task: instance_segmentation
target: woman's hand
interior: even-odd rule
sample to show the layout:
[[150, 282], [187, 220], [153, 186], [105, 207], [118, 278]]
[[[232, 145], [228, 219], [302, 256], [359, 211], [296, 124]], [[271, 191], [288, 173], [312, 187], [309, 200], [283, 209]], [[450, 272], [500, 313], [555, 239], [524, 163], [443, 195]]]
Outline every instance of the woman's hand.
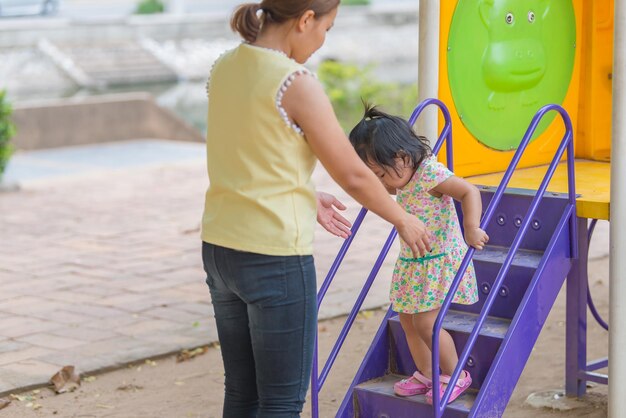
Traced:
[[414, 216], [405, 212], [406, 215], [402, 221], [395, 226], [401, 238], [411, 249], [415, 258], [425, 257], [431, 250], [431, 248], [427, 229], [424, 223]]
[[489, 240], [489, 236], [487, 235], [485, 231], [478, 227], [471, 228], [465, 228], [465, 232], [464, 237], [467, 244], [473, 247], [478, 250], [482, 250], [486, 244]]
[[345, 239], [351, 234], [350, 228], [352, 224], [335, 210], [337, 209], [344, 211], [346, 208], [343, 204], [332, 195], [322, 192], [317, 192], [317, 220], [320, 225], [329, 232]]

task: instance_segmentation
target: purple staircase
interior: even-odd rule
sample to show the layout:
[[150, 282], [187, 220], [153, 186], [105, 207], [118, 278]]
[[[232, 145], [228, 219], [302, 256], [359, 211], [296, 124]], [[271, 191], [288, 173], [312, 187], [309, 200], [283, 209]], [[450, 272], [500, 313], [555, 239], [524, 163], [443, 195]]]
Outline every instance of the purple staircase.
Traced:
[[[472, 374], [473, 382], [470, 391], [448, 405], [443, 416], [452, 418], [461, 417], [498, 417], [502, 414], [555, 299], [571, 266], [569, 221], [572, 213], [567, 195], [545, 196], [538, 209], [539, 214], [532, 221], [532, 232], [528, 233], [515, 257], [502, 285], [495, 287], [494, 282], [505, 259], [522, 215], [527, 211], [532, 197], [522, 192], [510, 191], [504, 195], [495, 223], [486, 230], [490, 237], [490, 245], [473, 257], [481, 299], [476, 305], [467, 306], [454, 304], [444, 319], [443, 326], [452, 336], [460, 355], [483, 307], [486, 296], [495, 291], [497, 295], [490, 312], [481, 328], [464, 367]], [[393, 384], [398, 380], [412, 374], [415, 370], [397, 314], [390, 312], [383, 322], [339, 410], [337, 417], [385, 418], [420, 417], [434, 417], [433, 407], [427, 404], [423, 395], [401, 398], [393, 395]], [[494, 193], [493, 189], [483, 188], [482, 193], [484, 207], [488, 204]]]
[[[498, 188], [481, 187], [484, 212], [481, 226], [490, 236], [489, 245], [481, 252], [469, 249], [452, 284], [433, 329], [433, 374], [436, 387], [438, 382], [439, 359], [438, 350], [440, 329], [445, 329], [452, 335], [459, 357], [459, 365], [451, 376], [454, 382], [465, 368], [471, 373], [473, 380], [470, 390], [450, 404], [445, 404], [451, 391], [447, 390], [442, 399], [435, 392], [433, 405], [428, 405], [423, 395], [402, 398], [394, 395], [392, 384], [416, 371], [397, 314], [388, 311], [336, 415], [342, 418], [500, 417], [503, 413], [556, 297], [578, 253], [575, 209], [573, 136], [571, 122], [566, 112], [556, 104], [542, 107], [533, 119]], [[538, 191], [507, 189], [507, 185], [540, 120], [548, 111], [557, 111], [563, 118], [565, 133]], [[396, 236], [394, 229], [389, 236], [320, 375], [318, 375], [317, 346], [315, 351], [312, 378], [312, 416], [318, 418], [318, 395], [366, 295]], [[473, 259], [481, 301], [470, 306], [452, 304], [451, 300], [467, 267]], [[412, 124], [427, 105], [435, 104], [441, 108], [445, 122], [443, 130], [433, 150], [436, 155], [446, 139], [448, 166], [452, 168], [452, 138], [450, 116], [444, 104], [435, 99], [430, 99], [418, 105], [410, 120]], [[569, 194], [546, 193], [547, 187], [563, 155], [567, 150]], [[353, 225], [353, 233], [342, 247], [318, 295], [319, 306], [366, 213], [364, 208]]]

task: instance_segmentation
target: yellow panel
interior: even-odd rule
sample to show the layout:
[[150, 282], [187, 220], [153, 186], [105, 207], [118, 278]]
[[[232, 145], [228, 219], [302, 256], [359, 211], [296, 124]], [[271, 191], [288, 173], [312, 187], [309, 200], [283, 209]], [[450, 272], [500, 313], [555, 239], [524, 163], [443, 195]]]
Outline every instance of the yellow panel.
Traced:
[[[575, 164], [576, 192], [579, 197], [577, 201], [577, 215], [584, 218], [609, 220], [610, 206], [610, 163], [581, 160], [577, 160]], [[508, 187], [537, 190], [545, 175], [548, 165], [516, 170]], [[566, 163], [560, 163], [548, 187], [548, 191], [562, 193], [566, 193], [568, 185]], [[470, 177], [466, 179], [476, 185], [499, 186], [504, 172]]]
[[[449, 32], [457, 1], [451, 0], [441, 1], [439, 71], [439, 98], [449, 107], [452, 119], [454, 143], [455, 173], [462, 176], [490, 173], [505, 170], [513, 155], [513, 151], [497, 151], [483, 145], [466, 129], [461, 121], [454, 105], [447, 75], [447, 48]], [[546, 163], [552, 159], [564, 132], [562, 121], [560, 117], [556, 117], [548, 129], [538, 138], [529, 145], [518, 167], [528, 167]], [[577, 48], [571, 84], [562, 106], [567, 110], [575, 127], [577, 122], [579, 100], [580, 74], [580, 48]], [[580, 45], [582, 18], [583, 0], [573, 0], [576, 17], [576, 29], [577, 45]], [[440, 152], [441, 159], [445, 161], [445, 152]], [[443, 127], [443, 121], [440, 117], [440, 127]]]
[[611, 135], [612, 84], [613, 42], [614, 20], [614, 7], [613, 0], [595, 0], [591, 2], [585, 2], [584, 8], [583, 25], [584, 30], [582, 49], [584, 53], [581, 64], [581, 95], [579, 107], [579, 117], [576, 138], [576, 157], [603, 161], [610, 161]]

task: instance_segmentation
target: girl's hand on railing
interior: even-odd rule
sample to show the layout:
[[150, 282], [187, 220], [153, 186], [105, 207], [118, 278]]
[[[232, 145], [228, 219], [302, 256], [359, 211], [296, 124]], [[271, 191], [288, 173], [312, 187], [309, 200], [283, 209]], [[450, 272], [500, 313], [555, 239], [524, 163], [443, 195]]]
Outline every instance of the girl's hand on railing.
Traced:
[[322, 192], [317, 192], [317, 220], [320, 225], [329, 232], [339, 237], [346, 239], [351, 233], [350, 229], [352, 225], [348, 220], [338, 213], [336, 209], [344, 211], [346, 208], [340, 201], [330, 194]]
[[478, 227], [474, 227], [470, 228], [465, 228], [465, 232], [464, 237], [468, 245], [472, 246], [477, 250], [482, 250], [489, 240], [489, 237], [485, 231]]

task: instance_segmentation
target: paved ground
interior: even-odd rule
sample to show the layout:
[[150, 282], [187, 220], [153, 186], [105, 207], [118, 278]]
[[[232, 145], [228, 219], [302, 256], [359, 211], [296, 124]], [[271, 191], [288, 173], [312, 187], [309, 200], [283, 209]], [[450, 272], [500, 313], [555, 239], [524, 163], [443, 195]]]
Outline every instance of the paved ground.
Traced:
[[[63, 365], [73, 364], [84, 372], [115, 367], [125, 363], [211, 342], [216, 339], [211, 307], [200, 260], [199, 222], [207, 183], [202, 144], [133, 141], [128, 143], [16, 154], [7, 176], [24, 180], [22, 192], [0, 194], [0, 339], [0, 396], [17, 388], [43, 384]], [[383, 221], [371, 214], [321, 311], [322, 318], [348, 312], [390, 227]], [[316, 260], [320, 281], [325, 275], [342, 241], [320, 230], [317, 234]], [[386, 302], [389, 267], [389, 262], [364, 305], [378, 306]], [[314, 173], [319, 189], [335, 193], [350, 205], [349, 217], [353, 218], [359, 208], [334, 186], [323, 170], [319, 169]]]

